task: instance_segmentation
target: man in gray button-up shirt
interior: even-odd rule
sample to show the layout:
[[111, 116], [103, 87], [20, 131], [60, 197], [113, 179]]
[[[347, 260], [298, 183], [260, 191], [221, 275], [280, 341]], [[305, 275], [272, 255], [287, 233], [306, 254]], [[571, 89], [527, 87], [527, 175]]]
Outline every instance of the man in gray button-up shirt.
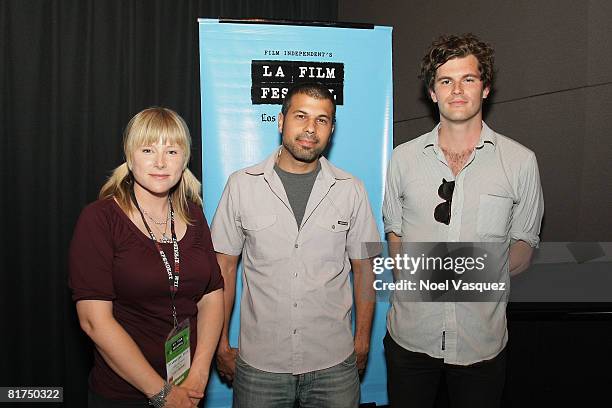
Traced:
[[[493, 48], [471, 35], [442, 37], [434, 43], [423, 58], [421, 73], [432, 101], [437, 104], [441, 122], [430, 132], [397, 147], [394, 151], [389, 165], [383, 209], [385, 229], [390, 248], [397, 248], [398, 242], [496, 242], [508, 252], [493, 274], [508, 283], [509, 276], [525, 269], [530, 261], [533, 247], [537, 246], [543, 210], [543, 199], [536, 159], [533, 152], [516, 142], [491, 130], [482, 120], [482, 104], [489, 94], [493, 72]], [[387, 361], [389, 398], [392, 407], [433, 407], [441, 374], [445, 375], [451, 400], [455, 407], [494, 407], [500, 405], [505, 373], [504, 348], [507, 342], [505, 302], [406, 302], [394, 295], [388, 317], [388, 333], [384, 342]]]
[[[279, 130], [282, 134], [282, 146], [262, 163], [233, 173], [229, 178], [213, 220], [211, 229], [214, 246], [225, 281], [225, 323], [217, 355], [218, 368], [222, 376], [233, 381], [235, 407], [293, 407], [297, 400], [302, 407], [357, 407], [359, 403], [359, 386], [358, 369], [363, 369], [367, 358], [374, 301], [371, 259], [380, 252], [367, 253], [364, 242], [379, 242], [379, 235], [363, 183], [328, 162], [321, 154], [326, 147], [334, 129], [335, 103], [333, 97], [325, 87], [315, 83], [296, 86], [287, 95], [278, 119]], [[239, 351], [230, 347], [228, 340], [228, 323], [234, 300], [237, 261], [241, 254], [243, 265], [243, 291], [241, 300]], [[356, 330], [354, 338], [350, 324], [354, 293], [356, 310]], [[353, 271], [353, 294], [349, 279], [349, 270]]]

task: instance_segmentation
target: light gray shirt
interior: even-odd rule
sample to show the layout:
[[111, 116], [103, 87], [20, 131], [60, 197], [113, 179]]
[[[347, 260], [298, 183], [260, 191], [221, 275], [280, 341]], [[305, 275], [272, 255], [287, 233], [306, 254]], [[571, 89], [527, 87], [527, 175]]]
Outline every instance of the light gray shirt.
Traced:
[[363, 183], [349, 174], [333, 166], [324, 158], [320, 158], [321, 169], [317, 176], [299, 229], [281, 181], [274, 169], [276, 152], [262, 163], [233, 173], [229, 178], [212, 222], [211, 231], [215, 251], [230, 255], [242, 255], [243, 266], [239, 348], [241, 358], [257, 369], [270, 372], [299, 374], [331, 367], [345, 360], [354, 351], [351, 324], [351, 310], [353, 298], [349, 277], [350, 259], [364, 259], [378, 255], [380, 250], [369, 253], [362, 243], [379, 241], [380, 237]]
[[[475, 150], [464, 168], [454, 177], [438, 144], [439, 125], [430, 132], [395, 148], [388, 168], [383, 209], [385, 232], [393, 232], [405, 242], [495, 242], [511, 244], [520, 239], [533, 247], [537, 247], [544, 204], [537, 163], [533, 152], [516, 142], [493, 131], [483, 122], [480, 138]], [[390, 335], [401, 346], [412, 351], [424, 353], [452, 364], [468, 365], [495, 357], [507, 344], [506, 302], [401, 302], [392, 297], [387, 324]], [[446, 225], [434, 219], [434, 208], [443, 201], [438, 195], [438, 189], [444, 177], [447, 181], [456, 180], [452, 199], [450, 224]], [[500, 272], [509, 281], [507, 256]]]

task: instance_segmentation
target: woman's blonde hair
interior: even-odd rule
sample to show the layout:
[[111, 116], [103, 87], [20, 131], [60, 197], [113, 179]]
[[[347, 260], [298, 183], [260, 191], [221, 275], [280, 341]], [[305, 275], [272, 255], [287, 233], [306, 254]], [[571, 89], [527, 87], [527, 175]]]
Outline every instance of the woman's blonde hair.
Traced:
[[135, 208], [131, 200], [131, 193], [134, 181], [130, 171], [135, 150], [143, 146], [152, 145], [160, 141], [164, 144], [178, 145], [183, 150], [184, 154], [183, 172], [179, 181], [172, 189], [170, 193], [175, 214], [188, 224], [192, 224], [193, 220], [188, 215], [188, 200], [202, 207], [202, 200], [200, 195], [201, 184], [187, 167], [190, 158], [191, 140], [190, 134], [187, 126], [183, 119], [175, 112], [169, 109], [160, 107], [153, 107], [141, 111], [132, 118], [126, 127], [123, 138], [123, 147], [126, 161], [115, 169], [101, 189], [99, 195], [100, 199], [115, 198], [121, 208], [128, 214]]

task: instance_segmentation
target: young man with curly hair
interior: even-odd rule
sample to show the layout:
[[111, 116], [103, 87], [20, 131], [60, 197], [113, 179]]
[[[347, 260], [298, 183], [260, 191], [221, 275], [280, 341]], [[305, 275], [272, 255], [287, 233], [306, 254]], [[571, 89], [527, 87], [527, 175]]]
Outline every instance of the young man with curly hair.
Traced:
[[[529, 265], [533, 250], [537, 245], [543, 210], [543, 198], [536, 159], [532, 151], [514, 141], [491, 130], [482, 120], [482, 107], [492, 88], [494, 53], [493, 48], [471, 34], [442, 36], [432, 44], [422, 61], [421, 75], [431, 100], [438, 106], [439, 123], [432, 131], [399, 146], [394, 150], [388, 169], [383, 210], [385, 229], [390, 246], [411, 242], [495, 242], [503, 248], [503, 263], [486, 271], [501, 281], [509, 282], [509, 276], [521, 272]], [[444, 375], [453, 407], [488, 408], [500, 406], [505, 376], [505, 348], [508, 337], [506, 322], [506, 300], [501, 297], [495, 301], [472, 301], [403, 302], [394, 296], [388, 316], [388, 331], [384, 341], [387, 362], [389, 399], [392, 407], [433, 407], [440, 381]]]

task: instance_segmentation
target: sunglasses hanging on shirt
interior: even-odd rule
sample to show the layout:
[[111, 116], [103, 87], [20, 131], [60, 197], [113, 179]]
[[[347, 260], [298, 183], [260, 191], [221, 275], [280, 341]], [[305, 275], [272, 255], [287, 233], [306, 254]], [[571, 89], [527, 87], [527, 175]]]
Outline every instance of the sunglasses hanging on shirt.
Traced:
[[451, 216], [451, 206], [453, 193], [455, 185], [455, 181], [446, 181], [443, 177], [442, 184], [438, 187], [438, 193], [439, 197], [445, 201], [437, 205], [434, 210], [434, 219], [438, 222], [449, 225]]

